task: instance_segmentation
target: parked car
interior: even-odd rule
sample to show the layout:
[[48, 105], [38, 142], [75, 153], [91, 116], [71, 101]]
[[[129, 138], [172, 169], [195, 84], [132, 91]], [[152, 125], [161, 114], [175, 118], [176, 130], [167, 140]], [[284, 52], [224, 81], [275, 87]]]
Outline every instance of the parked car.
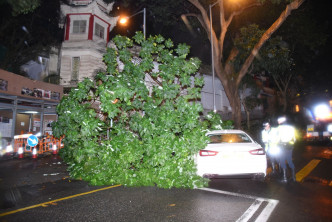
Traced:
[[216, 130], [205, 134], [210, 138], [210, 142], [205, 149], [200, 150], [198, 154], [194, 157], [197, 165], [197, 174], [204, 177], [237, 176], [247, 176], [261, 178], [259, 179], [266, 177], [267, 159], [265, 151], [262, 146], [252, 139], [248, 134], [241, 130]]

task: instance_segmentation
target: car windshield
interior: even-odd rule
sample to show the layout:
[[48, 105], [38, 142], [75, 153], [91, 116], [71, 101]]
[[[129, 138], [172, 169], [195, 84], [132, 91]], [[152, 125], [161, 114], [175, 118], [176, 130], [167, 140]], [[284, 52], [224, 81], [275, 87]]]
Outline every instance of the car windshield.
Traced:
[[208, 135], [210, 138], [210, 144], [219, 143], [250, 143], [252, 142], [250, 138], [245, 134], [231, 133], [227, 133], [229, 134], [218, 134]]

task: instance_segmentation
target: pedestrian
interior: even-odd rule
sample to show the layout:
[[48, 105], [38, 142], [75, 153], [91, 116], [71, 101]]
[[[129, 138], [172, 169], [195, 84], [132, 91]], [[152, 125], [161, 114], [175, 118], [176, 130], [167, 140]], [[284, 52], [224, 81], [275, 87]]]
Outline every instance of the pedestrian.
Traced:
[[265, 151], [270, 162], [272, 169], [272, 174], [275, 175], [277, 171], [276, 170], [277, 156], [278, 154], [276, 148], [277, 143], [276, 139], [277, 137], [276, 133], [276, 129], [272, 127], [271, 126], [269, 122], [264, 122], [263, 125], [264, 129], [262, 131], [262, 141], [264, 144]]
[[280, 167], [282, 168], [282, 174], [283, 172], [282, 181], [283, 182], [287, 183], [287, 163], [291, 171], [291, 178], [294, 182], [296, 181], [295, 172], [295, 167], [292, 159], [292, 155], [294, 147], [294, 144], [296, 140], [295, 135], [295, 128], [287, 122], [287, 118], [284, 116], [278, 118], [278, 122], [279, 126], [277, 128], [277, 137], [278, 145], [280, 148], [281, 152], [279, 158]]

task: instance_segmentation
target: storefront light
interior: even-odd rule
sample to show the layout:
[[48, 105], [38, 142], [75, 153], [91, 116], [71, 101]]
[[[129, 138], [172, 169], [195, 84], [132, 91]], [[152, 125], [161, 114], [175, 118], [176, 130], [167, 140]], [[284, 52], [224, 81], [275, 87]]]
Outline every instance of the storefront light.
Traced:
[[19, 147], [18, 152], [18, 154], [23, 154], [23, 147]]
[[31, 114], [38, 114], [38, 112], [36, 111], [25, 111], [20, 113]]
[[11, 144], [9, 145], [7, 145], [6, 150], [7, 153], [9, 153], [13, 152], [13, 148]]

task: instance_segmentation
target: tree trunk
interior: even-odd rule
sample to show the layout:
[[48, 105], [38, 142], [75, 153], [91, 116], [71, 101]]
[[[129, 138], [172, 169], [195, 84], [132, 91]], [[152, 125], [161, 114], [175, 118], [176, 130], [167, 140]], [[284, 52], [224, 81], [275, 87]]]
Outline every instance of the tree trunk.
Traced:
[[287, 95], [285, 91], [283, 92], [281, 92], [282, 98], [283, 113], [285, 113], [287, 109], [287, 105], [288, 103], [287, 99]]
[[246, 111], [247, 117], [247, 129], [250, 130], [250, 112], [248, 111]]
[[[237, 76], [234, 76], [234, 72], [232, 62], [238, 53], [235, 46], [231, 51], [230, 54], [226, 60], [224, 60], [224, 39], [228, 30], [228, 28], [232, 21], [234, 16], [241, 14], [246, 8], [238, 11], [231, 12], [230, 16], [226, 18], [223, 4], [225, 0], [219, 0], [220, 20], [220, 33], [218, 38], [212, 27], [212, 31], [210, 26], [211, 26], [209, 17], [205, 7], [201, 4], [199, 0], [187, 0], [190, 2], [201, 12], [200, 15], [192, 13], [187, 15], [196, 17], [208, 35], [208, 37], [213, 44], [214, 52], [213, 51], [214, 68], [218, 77], [221, 81], [231, 106], [232, 110], [232, 115], [235, 127], [239, 129], [241, 128], [241, 122], [242, 118], [241, 113], [241, 100], [238, 92], [239, 86], [243, 78], [247, 73], [250, 66], [261, 48], [272, 35], [283, 23], [293, 10], [297, 9], [306, 0], [295, 0], [290, 2], [271, 26], [267, 29], [253, 49], [248, 57], [243, 64]], [[247, 8], [261, 4], [256, 2], [248, 6]], [[212, 32], [212, 40], [210, 36]]]
[[[237, 90], [233, 87], [225, 87], [225, 92], [229, 100], [231, 108], [232, 108], [232, 118], [234, 122], [234, 125], [236, 129], [241, 129], [241, 123], [242, 119], [241, 110], [241, 100]], [[230, 84], [230, 82], [227, 83]]]
[[242, 104], [244, 108], [246, 115], [246, 117], [247, 129], [250, 130], [250, 113], [245, 104], [245, 102], [242, 103]]
[[232, 117], [234, 121], [234, 125], [236, 129], [240, 129], [242, 128], [241, 125], [242, 115], [241, 108], [241, 104], [239, 96], [236, 97], [232, 99], [234, 99], [233, 103], [232, 108], [234, 108], [234, 110], [232, 110]]

